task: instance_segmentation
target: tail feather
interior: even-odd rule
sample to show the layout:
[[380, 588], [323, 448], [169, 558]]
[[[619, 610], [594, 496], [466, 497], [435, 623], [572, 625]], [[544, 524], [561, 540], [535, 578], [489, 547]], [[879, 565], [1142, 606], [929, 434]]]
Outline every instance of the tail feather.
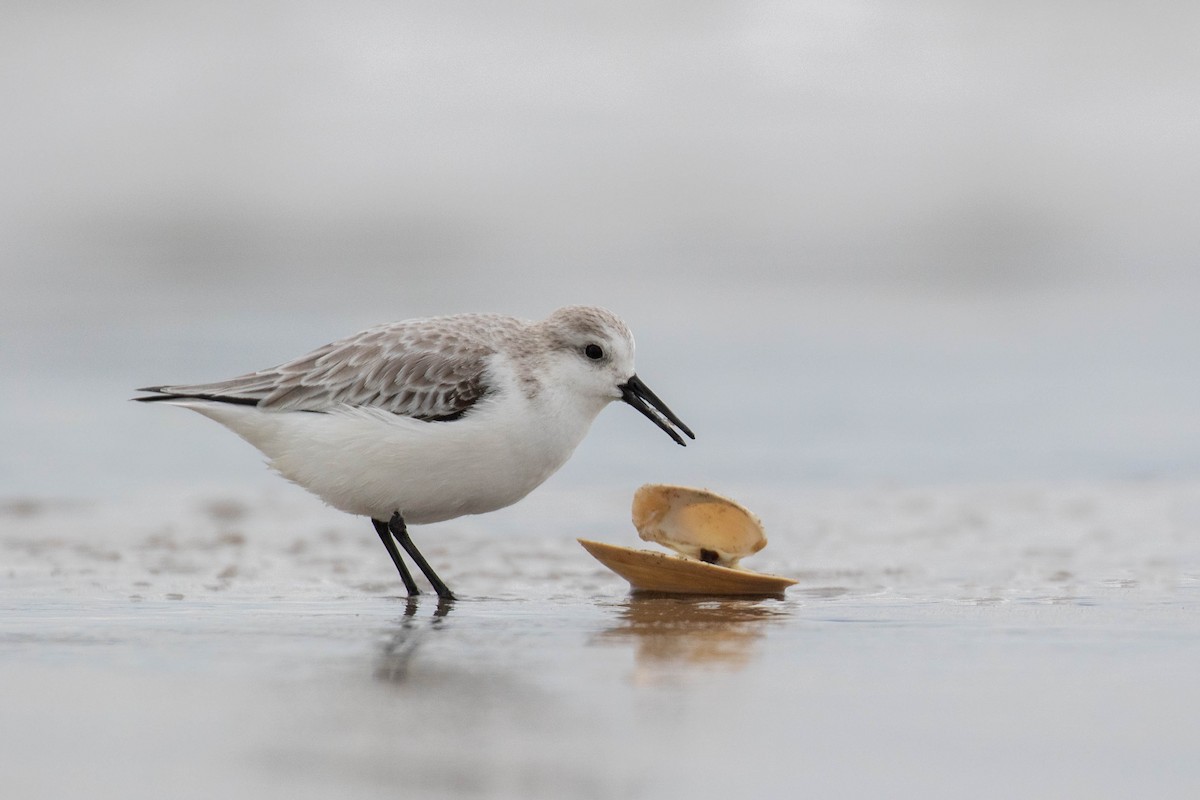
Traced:
[[141, 392], [149, 392], [156, 393], [151, 395], [131, 398], [132, 400], [140, 402], [153, 402], [191, 399], [189, 400], [203, 400], [233, 404], [254, 406], [258, 405], [259, 400], [254, 398], [227, 396], [198, 392], [179, 391], [175, 387], [163, 386], [143, 387], [135, 390]]

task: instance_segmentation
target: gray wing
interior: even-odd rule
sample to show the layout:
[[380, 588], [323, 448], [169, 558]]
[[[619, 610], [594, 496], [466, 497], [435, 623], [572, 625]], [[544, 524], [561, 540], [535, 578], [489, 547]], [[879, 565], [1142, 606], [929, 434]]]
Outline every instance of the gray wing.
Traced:
[[341, 405], [376, 408], [421, 420], [440, 421], [458, 419], [489, 391], [484, 374], [488, 356], [495, 352], [495, 342], [485, 335], [498, 319], [478, 320], [492, 325], [471, 325], [469, 319], [459, 318], [456, 326], [437, 325], [438, 320], [412, 321], [377, 327], [332, 343], [282, 365], [217, 383], [153, 387], [145, 390], [160, 394], [145, 401], [187, 397], [251, 405], [274, 410], [327, 411]]

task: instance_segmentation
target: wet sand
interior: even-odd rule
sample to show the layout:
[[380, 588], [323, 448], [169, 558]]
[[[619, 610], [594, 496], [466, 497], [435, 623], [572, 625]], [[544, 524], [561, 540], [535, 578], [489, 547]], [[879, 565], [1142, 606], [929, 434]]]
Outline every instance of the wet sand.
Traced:
[[[499, 515], [415, 530], [419, 543], [462, 599], [441, 605], [430, 595], [407, 601], [369, 528], [297, 494], [190, 493], [101, 504], [9, 502], [3, 506], [0, 677], [6, 696], [0, 727], [5, 797], [706, 797], [739, 796], [1190, 797], [1199, 788], [1200, 694], [1194, 668], [1200, 661], [1200, 486], [1193, 484], [1113, 485], [742, 493], [739, 497], [764, 515], [773, 543], [749, 565], [801, 579], [783, 599], [719, 600], [636, 597], [574, 543], [575, 534], [631, 545], [635, 533], [619, 519], [623, 493], [548, 492]], [[567, 532], [546, 522], [570, 514], [579, 522]]]

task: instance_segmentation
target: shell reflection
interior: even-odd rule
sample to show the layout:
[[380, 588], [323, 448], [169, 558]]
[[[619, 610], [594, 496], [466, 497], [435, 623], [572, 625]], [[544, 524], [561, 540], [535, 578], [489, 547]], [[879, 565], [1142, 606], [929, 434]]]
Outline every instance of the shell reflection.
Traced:
[[757, 655], [758, 643], [765, 635], [767, 625], [786, 617], [787, 609], [776, 600], [698, 600], [690, 598], [648, 595], [633, 595], [620, 607], [619, 623], [598, 635], [596, 642], [610, 644], [633, 641], [635, 648], [635, 669], [632, 680], [639, 684], [670, 682], [685, 677], [696, 667], [734, 672], [748, 666]]

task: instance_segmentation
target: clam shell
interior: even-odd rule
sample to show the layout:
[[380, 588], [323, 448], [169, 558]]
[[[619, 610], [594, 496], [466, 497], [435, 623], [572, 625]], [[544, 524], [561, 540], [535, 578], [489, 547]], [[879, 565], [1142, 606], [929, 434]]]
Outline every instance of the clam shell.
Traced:
[[796, 581], [788, 578], [726, 567], [691, 559], [582, 539], [577, 540], [597, 560], [629, 582], [632, 590], [678, 594], [764, 596], [779, 595]]
[[689, 558], [728, 567], [736, 567], [740, 559], [759, 551], [768, 543], [762, 525], [754, 514], [736, 502], [704, 489], [662, 484], [646, 484], [638, 489], [633, 499], [632, 512], [633, 523], [643, 540], [661, 544]]

